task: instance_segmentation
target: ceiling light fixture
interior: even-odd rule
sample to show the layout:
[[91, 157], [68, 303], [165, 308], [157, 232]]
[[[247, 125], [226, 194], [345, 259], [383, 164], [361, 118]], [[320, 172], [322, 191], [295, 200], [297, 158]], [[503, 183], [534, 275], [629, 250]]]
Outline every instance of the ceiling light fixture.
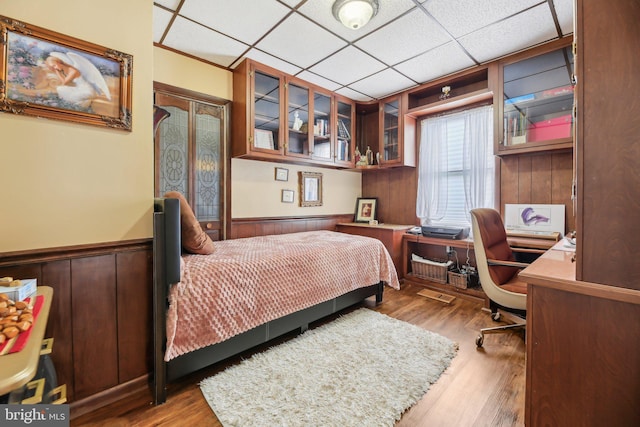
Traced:
[[334, 17], [347, 27], [354, 30], [358, 29], [367, 24], [373, 16], [377, 14], [379, 6], [378, 0], [336, 0], [333, 5], [332, 10]]

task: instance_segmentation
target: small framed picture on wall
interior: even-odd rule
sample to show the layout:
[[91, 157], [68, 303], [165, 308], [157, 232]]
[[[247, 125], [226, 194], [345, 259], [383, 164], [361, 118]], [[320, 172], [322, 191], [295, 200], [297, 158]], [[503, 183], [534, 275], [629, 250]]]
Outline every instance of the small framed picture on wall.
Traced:
[[288, 169], [279, 167], [275, 167], [275, 180], [280, 181], [288, 181]]
[[281, 201], [284, 203], [293, 203], [294, 201], [294, 197], [295, 193], [294, 190], [284, 189], [282, 190]]

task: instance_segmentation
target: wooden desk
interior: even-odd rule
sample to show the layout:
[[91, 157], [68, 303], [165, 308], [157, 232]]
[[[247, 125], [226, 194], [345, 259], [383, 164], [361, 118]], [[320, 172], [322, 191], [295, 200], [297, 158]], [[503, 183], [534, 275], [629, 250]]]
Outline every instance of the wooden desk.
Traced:
[[572, 261], [573, 252], [553, 250], [548, 251], [520, 273], [520, 278], [529, 283], [527, 301], [525, 424], [529, 426], [556, 425], [640, 425], [640, 411], [637, 406], [640, 385], [640, 291], [608, 285], [576, 281], [575, 265]]
[[479, 302], [488, 307], [488, 300], [481, 287], [463, 289], [455, 287], [450, 284], [444, 284], [435, 282], [419, 276], [414, 275], [411, 269], [411, 255], [415, 254], [428, 259], [437, 260], [445, 260], [450, 259], [455, 262], [456, 260], [455, 256], [449, 256], [446, 251], [447, 245], [456, 251], [459, 265], [465, 265], [469, 256], [469, 264], [476, 267], [475, 255], [473, 247], [473, 240], [469, 238], [458, 240], [427, 237], [421, 235], [405, 234], [403, 237], [403, 274], [405, 283], [411, 283], [444, 293]]
[[25, 347], [20, 352], [0, 356], [0, 395], [3, 395], [28, 383], [35, 375], [37, 370], [42, 343], [44, 336], [52, 300], [53, 294], [53, 288], [45, 286], [38, 286], [36, 295], [44, 295], [44, 302], [40, 312], [32, 326], [31, 334]]
[[547, 250], [554, 246], [558, 242], [555, 240], [540, 238], [524, 237], [508, 236], [507, 240], [510, 246], [516, 248], [539, 249]]
[[368, 223], [338, 223], [336, 226], [336, 231], [356, 235], [371, 237], [380, 240], [384, 245], [391, 256], [399, 278], [400, 279], [404, 278], [402, 267], [403, 262], [402, 251], [402, 238], [406, 231], [413, 226], [408, 225], [388, 224], [369, 225]]
[[[455, 296], [481, 302], [488, 308], [489, 301], [481, 287], [461, 289], [448, 284], [436, 283], [412, 274], [411, 269], [411, 254], [416, 254], [429, 259], [440, 260], [450, 259], [456, 261], [455, 256], [449, 256], [446, 251], [447, 245], [456, 251], [459, 265], [467, 264], [467, 257], [471, 266], [476, 266], [473, 240], [469, 238], [459, 240], [428, 237], [420, 235], [404, 234], [403, 239], [403, 248], [402, 277], [409, 282]], [[552, 240], [526, 237], [508, 237], [509, 244], [514, 247], [536, 249], [550, 249], [556, 242]]]

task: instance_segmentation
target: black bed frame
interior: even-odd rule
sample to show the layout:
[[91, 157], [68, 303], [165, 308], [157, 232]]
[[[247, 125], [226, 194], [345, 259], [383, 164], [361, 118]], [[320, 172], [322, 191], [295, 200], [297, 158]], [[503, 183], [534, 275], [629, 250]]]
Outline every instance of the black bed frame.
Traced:
[[167, 383], [188, 374], [223, 360], [297, 329], [303, 332], [308, 329], [309, 324], [358, 303], [375, 294], [377, 303], [382, 302], [384, 286], [382, 282], [355, 290], [333, 299], [269, 322], [222, 342], [175, 358], [168, 362], [163, 361], [166, 348], [166, 314], [168, 307], [168, 297], [170, 286], [180, 280], [180, 260], [181, 252], [179, 199], [159, 198], [154, 200], [153, 279], [153, 313], [154, 335], [153, 380], [152, 388], [154, 405], [165, 403], [167, 396]]

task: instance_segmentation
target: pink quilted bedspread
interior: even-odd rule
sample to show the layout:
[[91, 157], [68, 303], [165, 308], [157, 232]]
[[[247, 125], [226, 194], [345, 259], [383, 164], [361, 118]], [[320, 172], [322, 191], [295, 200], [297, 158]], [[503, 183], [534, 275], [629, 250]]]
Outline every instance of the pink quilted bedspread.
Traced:
[[358, 288], [384, 281], [387, 285], [399, 289], [397, 274], [389, 254], [383, 244], [375, 239], [328, 231], [313, 231], [215, 242], [215, 252], [210, 255], [184, 255], [181, 262], [181, 281], [172, 287], [169, 298], [170, 302], [167, 319], [167, 338], [166, 361], [191, 351], [220, 342], [267, 322], [336, 297]]

